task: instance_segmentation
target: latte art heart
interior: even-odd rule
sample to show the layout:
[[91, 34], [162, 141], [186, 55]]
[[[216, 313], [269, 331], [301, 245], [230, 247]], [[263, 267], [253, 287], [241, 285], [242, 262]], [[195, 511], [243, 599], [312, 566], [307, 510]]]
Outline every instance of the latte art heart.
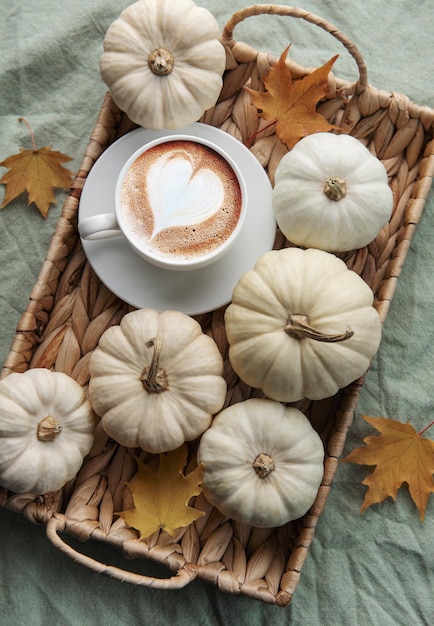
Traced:
[[184, 139], [174, 139], [152, 146], [137, 157], [130, 166], [123, 179], [120, 202], [127, 229], [136, 246], [152, 257], [189, 260], [208, 255], [224, 245], [236, 228], [240, 218], [243, 199], [239, 180], [231, 164], [215, 150], [200, 143]]
[[185, 150], [178, 150], [167, 154], [163, 154], [149, 169], [147, 176], [148, 201], [154, 218], [154, 225], [151, 240], [159, 232], [167, 228], [177, 226], [190, 226], [201, 223], [214, 215], [222, 205], [224, 196], [224, 187], [219, 177], [211, 170], [207, 168], [195, 167], [194, 158]]

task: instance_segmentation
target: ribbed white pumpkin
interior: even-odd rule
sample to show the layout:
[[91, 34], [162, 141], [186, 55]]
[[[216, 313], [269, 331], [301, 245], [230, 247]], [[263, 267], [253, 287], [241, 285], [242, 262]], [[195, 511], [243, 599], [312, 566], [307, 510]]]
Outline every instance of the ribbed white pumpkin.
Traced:
[[124, 315], [119, 326], [113, 326], [105, 331], [90, 359], [89, 368], [91, 376], [89, 386], [90, 398], [96, 412], [102, 419], [102, 427], [115, 440], [126, 447], [139, 447], [151, 453], [160, 453], [176, 449], [186, 441], [193, 440], [209, 427], [213, 415], [222, 408], [226, 394], [226, 382], [222, 376], [223, 360], [216, 344], [211, 338], [203, 333], [199, 323], [187, 315], [177, 311], [166, 311], [160, 312], [150, 309], [141, 309]]
[[286, 407], [280, 403], [264, 399], [250, 399], [230, 406], [217, 415], [211, 426], [202, 436], [198, 450], [198, 461], [204, 465], [204, 473], [202, 485], [204, 496], [220, 511], [229, 518], [258, 527], [277, 527], [304, 515], [313, 504], [322, 480], [324, 452], [322, 441], [305, 415], [295, 408]]
[[242, 276], [233, 291], [232, 301], [225, 313], [226, 331], [230, 346], [229, 358], [233, 368], [243, 381], [253, 387], [261, 389], [268, 398], [285, 402], [297, 401], [305, 397], [316, 400], [331, 396], [366, 372], [382, 338], [380, 317], [374, 308], [372, 291], [359, 275], [348, 269], [344, 262], [331, 253], [313, 249], [288, 248], [267, 252], [259, 258], [254, 268]]
[[23, 373], [12, 373], [0, 382], [0, 484], [16, 493], [28, 492], [40, 495], [60, 489], [65, 483], [76, 475], [93, 443], [96, 417], [82, 387], [66, 374], [36, 367]]
[[287, 239], [298, 246], [317, 248], [328, 251], [346, 251], [363, 247], [371, 242], [390, 218], [393, 206], [393, 196], [385, 167], [360, 141], [349, 135], [337, 135], [330, 133], [315, 133], [302, 139], [281, 160], [275, 172], [275, 184], [272, 196], [274, 212], [278, 226]]
[[140, 0], [126, 8], [108, 29], [104, 41], [104, 51], [100, 60], [100, 70], [102, 78], [107, 85], [116, 104], [137, 124], [153, 130], [182, 128], [199, 119], [206, 110], [215, 104], [222, 87], [222, 77], [225, 67], [225, 51], [219, 40], [220, 34], [218, 23], [209, 11], [196, 5], [192, 0]]

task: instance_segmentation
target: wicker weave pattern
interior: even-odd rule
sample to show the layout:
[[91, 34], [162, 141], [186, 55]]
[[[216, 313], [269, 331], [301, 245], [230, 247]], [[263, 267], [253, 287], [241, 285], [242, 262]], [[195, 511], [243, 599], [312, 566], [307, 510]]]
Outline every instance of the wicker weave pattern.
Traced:
[[[118, 446], [98, 426], [94, 446], [77, 477], [59, 492], [38, 498], [31, 494], [14, 495], [0, 488], [0, 503], [46, 525], [48, 537], [60, 549], [93, 570], [139, 585], [165, 589], [181, 588], [198, 576], [231, 593], [243, 593], [259, 600], [285, 606], [291, 601], [319, 518], [325, 505], [363, 383], [363, 377], [331, 398], [320, 402], [302, 401], [296, 404], [309, 418], [321, 436], [326, 447], [325, 474], [314, 505], [303, 519], [276, 529], [257, 529], [226, 519], [199, 495], [196, 506], [207, 514], [173, 538], [159, 532], [146, 541], [138, 541], [137, 534], [113, 513], [131, 505], [131, 496], [123, 484], [134, 476], [136, 455], [152, 463], [152, 456]], [[223, 31], [222, 39], [227, 51], [227, 70], [219, 102], [200, 121], [219, 127], [244, 142], [264, 126], [243, 87], [247, 82], [253, 89], [263, 89], [262, 79], [276, 59], [232, 38], [236, 23], [259, 13], [286, 15], [310, 21], [334, 35], [355, 59], [361, 77], [352, 85], [330, 75], [330, 94], [318, 108], [331, 123], [339, 125], [363, 142], [386, 166], [394, 196], [394, 210], [390, 222], [369, 246], [339, 256], [371, 286], [375, 294], [375, 305], [384, 323], [405, 258], [434, 176], [434, 110], [411, 103], [406, 96], [379, 90], [368, 85], [365, 64], [354, 44], [329, 23], [304, 11], [276, 5], [259, 5], [236, 13]], [[33, 367], [44, 367], [68, 373], [86, 388], [89, 379], [88, 360], [104, 330], [118, 322], [131, 308], [113, 295], [95, 276], [86, 259], [77, 236], [77, 214], [81, 190], [92, 165], [106, 147], [134, 126], [106, 95], [81, 166], [68, 197], [26, 311], [22, 316], [1, 377]], [[83, 540], [94, 538], [121, 548], [128, 557], [151, 558], [168, 566], [176, 575], [166, 579], [147, 577], [102, 564], [74, 551], [58, 534], [65, 531]], [[226, 405], [262, 394], [241, 383], [229, 366], [222, 308], [197, 318], [205, 332], [214, 338], [225, 360], [225, 375], [228, 385]], [[251, 149], [273, 180], [275, 170], [286, 149], [270, 128], [257, 136]], [[310, 69], [288, 62], [294, 77], [303, 77]], [[278, 231], [274, 247], [291, 246]], [[194, 463], [194, 444], [190, 453]]]

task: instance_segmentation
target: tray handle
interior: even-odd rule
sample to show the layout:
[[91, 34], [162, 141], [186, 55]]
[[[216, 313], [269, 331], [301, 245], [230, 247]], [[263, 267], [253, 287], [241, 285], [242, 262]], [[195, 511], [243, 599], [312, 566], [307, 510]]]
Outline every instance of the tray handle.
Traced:
[[359, 74], [359, 79], [346, 88], [346, 93], [355, 93], [359, 94], [366, 90], [368, 83], [367, 69], [363, 58], [355, 43], [345, 35], [335, 26], [330, 22], [310, 12], [295, 7], [275, 4], [261, 4], [247, 7], [236, 12], [232, 16], [225, 26], [222, 32], [222, 41], [231, 48], [234, 45], [233, 32], [237, 24], [252, 16], [267, 14], [271, 15], [286, 16], [302, 19], [319, 27], [329, 33], [339, 41], [347, 50], [354, 60], [357, 66]]
[[46, 525], [46, 533], [48, 538], [55, 547], [71, 558], [76, 562], [98, 573], [106, 575], [119, 581], [150, 588], [169, 590], [180, 589], [186, 586], [198, 576], [197, 569], [187, 562], [177, 571], [176, 575], [166, 578], [159, 578], [138, 574], [113, 566], [105, 564], [79, 552], [63, 541], [59, 534], [65, 527], [65, 522], [60, 515], [53, 515], [48, 521]]

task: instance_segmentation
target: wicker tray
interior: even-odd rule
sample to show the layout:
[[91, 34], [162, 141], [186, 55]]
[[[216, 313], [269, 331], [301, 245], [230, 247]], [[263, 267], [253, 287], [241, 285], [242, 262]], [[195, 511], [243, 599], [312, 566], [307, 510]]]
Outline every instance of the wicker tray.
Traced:
[[[48, 538], [61, 550], [89, 568], [137, 585], [166, 589], [182, 588], [198, 576], [215, 584], [226, 593], [242, 593], [262, 601], [286, 607], [291, 600], [331, 486], [363, 383], [363, 377], [326, 401], [297, 403], [323, 438], [326, 451], [324, 478], [312, 508], [302, 519], [276, 529], [255, 529], [225, 518], [199, 495], [195, 504], [207, 514], [172, 538], [165, 533], [157, 533], [144, 542], [112, 512], [121, 510], [128, 495], [124, 483], [134, 475], [136, 450], [125, 449], [116, 444], [97, 426], [95, 442], [78, 475], [60, 491], [43, 496], [10, 493], [0, 487], [0, 503], [46, 526]], [[227, 68], [219, 101], [213, 109], [206, 112], [201, 121], [220, 128], [244, 142], [262, 124], [243, 87], [247, 82], [255, 89], [263, 88], [262, 79], [276, 59], [232, 38], [235, 26], [247, 17], [264, 13], [306, 19], [335, 36], [355, 59], [359, 73], [358, 82], [350, 84], [330, 75], [330, 95], [318, 106], [325, 117], [362, 141], [386, 166], [394, 196], [394, 210], [390, 222], [369, 246], [339, 256], [373, 288], [377, 310], [384, 323], [416, 225], [419, 221], [434, 174], [434, 110], [411, 103], [407, 96], [376, 89], [368, 84], [365, 64], [355, 45], [329, 22], [304, 11], [280, 5], [261, 5], [247, 8], [233, 15], [221, 35], [227, 50]], [[77, 235], [77, 213], [82, 187], [97, 157], [116, 139], [134, 126], [106, 95], [80, 169], [72, 185], [28, 305], [21, 319], [1, 377], [33, 367], [45, 367], [69, 374], [86, 388], [89, 358], [103, 332], [131, 309], [100, 283], [87, 262]], [[76, 551], [59, 535], [65, 531], [81, 540], [97, 539], [122, 549], [127, 557], [150, 558], [167, 566], [176, 574], [165, 579], [144, 576], [98, 562]], [[213, 336], [226, 360], [227, 405], [259, 394], [239, 381], [229, 366], [222, 308], [197, 317], [205, 332]], [[259, 135], [251, 148], [273, 181], [275, 169], [286, 149], [270, 129]], [[311, 70], [288, 61], [293, 76], [302, 77]], [[275, 247], [291, 246], [277, 231]]]

